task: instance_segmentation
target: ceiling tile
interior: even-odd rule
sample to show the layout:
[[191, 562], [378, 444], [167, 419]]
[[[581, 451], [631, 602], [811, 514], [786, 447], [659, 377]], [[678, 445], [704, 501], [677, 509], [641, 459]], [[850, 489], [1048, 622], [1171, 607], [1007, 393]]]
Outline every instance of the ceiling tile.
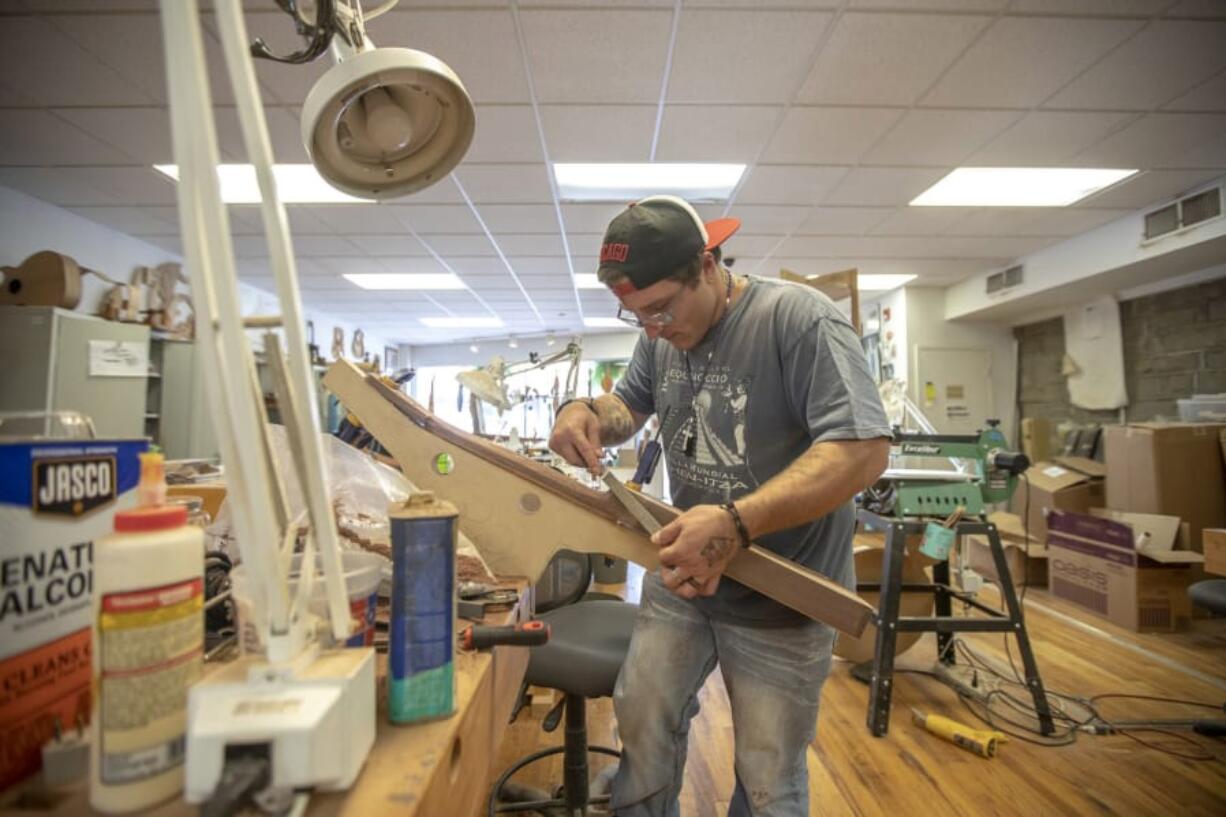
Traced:
[[0, 161], [7, 165], [68, 165], [119, 164], [131, 161], [129, 157], [119, 150], [45, 110], [37, 109], [8, 109], [3, 112], [3, 125], [0, 129]]
[[1156, 21], [1071, 83], [1047, 103], [1047, 107], [1090, 108], [1116, 108], [1147, 110], [1160, 106], [1182, 95], [1226, 66], [1226, 21]]
[[158, 107], [91, 107], [87, 108], [60, 108], [51, 110], [55, 115], [121, 151], [129, 160], [148, 165], [174, 162], [168, 110]]
[[761, 152], [774, 130], [780, 112], [780, 108], [757, 106], [733, 105], [666, 105], [655, 160], [660, 161], [732, 162], [752, 162]]
[[772, 165], [759, 165], [750, 168], [736, 196], [737, 204], [792, 204], [803, 205], [812, 204], [822, 199], [848, 171], [849, 167], [837, 166]]
[[1167, 16], [1180, 17], [1197, 17], [1221, 19], [1226, 17], [1226, 11], [1223, 7], [1221, 0], [1180, 0], [1166, 10]]
[[841, 17], [798, 96], [800, 102], [829, 104], [910, 105], [922, 94], [986, 26], [991, 17], [970, 15], [868, 14], [851, 12]]
[[1140, 168], [1181, 167], [1198, 166], [1189, 163], [1186, 157], [1200, 146], [1226, 134], [1226, 114], [1155, 113], [1145, 116], [1077, 155], [1078, 163], [1102, 167]]
[[551, 201], [552, 197], [546, 172], [545, 164], [515, 165], [472, 165], [456, 171], [452, 175], [463, 185], [472, 201], [476, 203], [542, 203]]
[[1141, 26], [1140, 21], [1054, 18], [1006, 18], [996, 21], [921, 100], [928, 106], [1034, 107], [1054, 93]]
[[382, 271], [393, 273], [431, 274], [443, 274], [449, 272], [447, 268], [432, 256], [383, 256], [375, 260], [382, 267]]
[[811, 208], [804, 206], [738, 205], [731, 214], [742, 219], [742, 230], [747, 233], [756, 234], [784, 234], [795, 230], [809, 214]]
[[[685, 10], [681, 16], [668, 83], [667, 98], [670, 102], [750, 103], [789, 102], [807, 72], [814, 49], [822, 40], [822, 33], [833, 17], [829, 13], [791, 10]], [[753, 70], [746, 70], [746, 64], [752, 64]]]
[[495, 235], [495, 240], [503, 253], [509, 256], [517, 255], [558, 256], [564, 255], [560, 234], [556, 231], [552, 233], [506, 233], [499, 235]]
[[487, 104], [476, 106], [476, 126], [472, 143], [464, 158], [465, 162], [534, 162], [542, 160], [541, 144], [535, 117], [530, 105], [499, 105]]
[[967, 164], [979, 166], [1057, 166], [1069, 162], [1076, 154], [1094, 144], [1135, 116], [1131, 113], [1105, 112], [1033, 111], [978, 150], [967, 160]]
[[166, 220], [158, 215], [156, 208], [145, 208], [118, 206], [100, 206], [96, 207], [71, 207], [66, 209], [75, 214], [94, 222], [132, 236], [174, 236], [179, 232], [177, 223]]
[[970, 214], [975, 212], [975, 208], [957, 207], [910, 207], [904, 206], [895, 209], [892, 213], [869, 231], [871, 235], [894, 236], [930, 236], [945, 232], [963, 220]]
[[536, 233], [558, 228], [557, 212], [552, 204], [526, 205], [484, 204], [478, 207], [478, 214], [492, 233], [515, 232]]
[[1142, 173], [1081, 202], [1086, 206], [1097, 208], [1141, 208], [1160, 204], [1192, 190], [1220, 174], [1199, 170], [1155, 170]]
[[420, 234], [452, 233], [469, 234], [484, 234], [481, 226], [467, 205], [438, 205], [391, 204], [384, 205], [405, 228], [410, 228]]
[[959, 165], [965, 158], [1017, 120], [1021, 115], [1014, 111], [918, 110], [908, 112], [900, 122], [862, 157], [862, 161], [873, 164], [918, 165]]
[[577, 233], [603, 234], [610, 221], [626, 208], [623, 203], [598, 203], [584, 204], [570, 203], [561, 205], [564, 223], [569, 234], [573, 235]]
[[909, 168], [875, 168], [859, 167], [848, 174], [822, 203], [827, 204], [856, 205], [905, 205], [945, 175], [947, 169]]
[[329, 231], [341, 235], [402, 234], [407, 232], [406, 227], [397, 217], [396, 208], [391, 205], [367, 204], [303, 205], [300, 210], [310, 215], [327, 227]]
[[174, 182], [150, 167], [133, 166], [129, 167], [89, 167], [65, 168], [64, 173], [76, 176], [102, 193], [99, 197], [102, 201], [82, 201], [78, 204], [108, 203], [112, 199], [123, 203], [135, 205], [172, 205], [176, 203], [176, 186]]
[[445, 257], [452, 254], [467, 256], [486, 254], [491, 255], [496, 255], [495, 249], [486, 234], [441, 234], [419, 233], [421, 240], [440, 255]]
[[835, 207], [823, 206], [813, 208], [805, 220], [796, 231], [799, 235], [862, 235], [894, 211], [889, 207]]
[[75, 172], [76, 168], [44, 167], [0, 167], [0, 184], [54, 204], [69, 205], [122, 204], [113, 196], [98, 189]]
[[[295, 108], [279, 107], [266, 105], [264, 109], [266, 123], [275, 161], [287, 163], [309, 163], [309, 157], [301, 140], [300, 112]], [[223, 106], [214, 108], [219, 149], [225, 162], [248, 162], [247, 153], [236, 108]]]
[[517, 276], [523, 280], [524, 276], [552, 276], [556, 279], [563, 278], [570, 274], [565, 257], [525, 255], [510, 255], [508, 259]]
[[333, 278], [346, 274], [376, 274], [388, 272], [387, 266], [382, 263], [383, 259], [354, 255], [348, 256], [322, 257], [312, 260], [314, 264]]
[[[1219, 112], [1226, 111], [1226, 71], [1222, 71], [1216, 76], [1198, 85], [1183, 95], [1163, 107], [1167, 110], [1190, 111], [1208, 111]], [[1226, 11], [1226, 3], [1222, 7]]]
[[453, 255], [446, 258], [446, 262], [456, 274], [463, 276], [467, 279], [470, 276], [482, 277], [489, 276], [506, 276], [506, 269], [501, 259], [491, 255], [487, 256], [459, 256]]
[[896, 9], [900, 7], [946, 11], [994, 11], [1003, 8], [1010, 0], [906, 0], [905, 6], [900, 0], [851, 0], [850, 5], [859, 8], [877, 8]]
[[570, 102], [655, 103], [659, 100], [672, 17], [670, 10], [523, 10], [520, 15], [537, 97], [540, 103]]
[[372, 256], [414, 256], [429, 255], [428, 250], [415, 238], [410, 235], [401, 235], [397, 236], [386, 235], [382, 236], [363, 236], [360, 243], [362, 251]]
[[[77, 18], [53, 18], [45, 16], [6, 16], [0, 28], [0, 73], [6, 85], [45, 105], [149, 105], [160, 100], [98, 60], [57, 25], [67, 19], [69, 29], [105, 24], [107, 17], [91, 15]], [[129, 48], [131, 40], [121, 38]]]
[[650, 159], [651, 140], [654, 129], [657, 110], [656, 106], [642, 105], [543, 105], [539, 110], [551, 162], [641, 162]]
[[792, 107], [788, 112], [761, 160], [772, 163], [835, 164], [855, 163], [868, 146], [872, 144], [903, 115], [902, 109], [882, 108]]
[[1073, 15], [1136, 16], [1148, 17], [1157, 14], [1170, 5], [1170, 0], [1014, 0], [1009, 7], [1010, 13], [1063, 14]]

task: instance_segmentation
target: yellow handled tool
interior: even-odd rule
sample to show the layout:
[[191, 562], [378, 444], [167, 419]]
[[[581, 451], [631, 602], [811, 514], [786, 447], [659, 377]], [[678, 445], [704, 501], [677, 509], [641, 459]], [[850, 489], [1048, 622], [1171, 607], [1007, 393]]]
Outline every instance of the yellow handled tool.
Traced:
[[996, 755], [998, 744], [1008, 740], [1007, 736], [1000, 731], [976, 729], [946, 717], [932, 714], [926, 715], [913, 708], [913, 723], [942, 738], [949, 741], [962, 748], [986, 758], [991, 758]]

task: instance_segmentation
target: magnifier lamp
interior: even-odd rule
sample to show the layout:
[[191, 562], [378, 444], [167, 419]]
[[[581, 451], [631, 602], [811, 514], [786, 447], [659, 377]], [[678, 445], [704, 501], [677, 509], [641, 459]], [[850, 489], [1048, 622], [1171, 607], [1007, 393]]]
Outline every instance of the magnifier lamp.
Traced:
[[501, 413], [522, 400], [522, 395], [509, 396], [506, 383], [508, 378], [566, 360], [570, 362], [567, 377], [567, 397], [573, 396], [577, 385], [578, 366], [582, 352], [581, 345], [573, 340], [561, 351], [543, 358], [533, 352], [527, 360], [509, 364], [500, 356], [494, 358], [484, 367], [456, 374], [457, 381], [470, 390], [474, 396], [494, 407]]
[[391, 9], [399, 0], [387, 1], [365, 15], [357, 1], [318, 0], [314, 24], [296, 15], [299, 29], [311, 38], [302, 52], [278, 58], [258, 39], [251, 48], [255, 56], [286, 62], [306, 62], [329, 50], [336, 64], [319, 79], [306, 97], [301, 118], [302, 140], [319, 174], [337, 189], [364, 199], [394, 199], [420, 190], [444, 178], [461, 161], [471, 143], [475, 126], [473, 103], [458, 76], [446, 63], [427, 53], [408, 48], [392, 47], [376, 48], [365, 32], [365, 22]]

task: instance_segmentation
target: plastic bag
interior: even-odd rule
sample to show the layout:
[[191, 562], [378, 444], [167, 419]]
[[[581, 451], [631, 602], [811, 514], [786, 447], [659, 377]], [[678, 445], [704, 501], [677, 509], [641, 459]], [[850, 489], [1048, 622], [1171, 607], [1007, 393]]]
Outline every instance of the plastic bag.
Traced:
[[[391, 504], [405, 501], [416, 489], [404, 475], [330, 435], [324, 434], [325, 481], [331, 497], [342, 549], [363, 550], [379, 554], [389, 561], [384, 575], [390, 575], [390, 529], [387, 512]], [[276, 469], [285, 488], [291, 518], [298, 518], [305, 510], [305, 503], [285, 428], [279, 425], [268, 425]], [[458, 536], [457, 560], [461, 575], [467, 580], [494, 581], [488, 567], [473, 544], [461, 531]], [[217, 519], [206, 531], [211, 548], [226, 551], [233, 559], [239, 556], [228, 500], [221, 505]]]

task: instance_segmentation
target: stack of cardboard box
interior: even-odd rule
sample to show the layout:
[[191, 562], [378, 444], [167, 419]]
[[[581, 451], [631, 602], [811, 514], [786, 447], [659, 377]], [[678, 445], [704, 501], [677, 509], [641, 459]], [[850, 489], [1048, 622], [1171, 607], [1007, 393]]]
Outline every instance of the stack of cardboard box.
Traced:
[[[1170, 423], [1137, 423], [1105, 427], [1105, 485], [1096, 498], [1091, 482], [1051, 471], [1033, 476], [1031, 522], [1034, 529], [1034, 502], [1037, 494], [1049, 555], [1048, 586], [1052, 594], [1135, 631], [1176, 630], [1180, 620], [1191, 615], [1186, 586], [1202, 577], [1204, 531], [1226, 526], [1226, 426]], [[1092, 480], [1098, 477], [1064, 462], [1060, 464]]]

